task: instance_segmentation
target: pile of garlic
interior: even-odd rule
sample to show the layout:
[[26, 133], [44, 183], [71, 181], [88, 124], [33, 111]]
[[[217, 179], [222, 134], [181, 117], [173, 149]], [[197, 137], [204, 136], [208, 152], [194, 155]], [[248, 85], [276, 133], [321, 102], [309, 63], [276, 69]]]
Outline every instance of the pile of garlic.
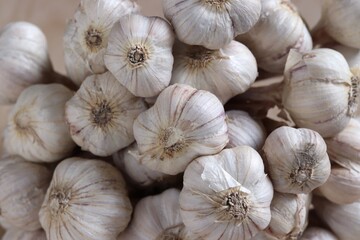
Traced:
[[[163, 0], [164, 18], [142, 16], [140, 7], [132, 0], [81, 0], [65, 31], [64, 44], [67, 77], [54, 72], [48, 56], [46, 38], [39, 28], [27, 22], [10, 23], [0, 30], [0, 83], [4, 86], [0, 91], [0, 104], [13, 104], [3, 134], [3, 151], [0, 162], [0, 225], [7, 230], [3, 239], [28, 240], [42, 239], [61, 240], [174, 240], [221, 239], [225, 240], [324, 239], [355, 240], [359, 237], [360, 209], [360, 83], [360, 35], [351, 27], [360, 21], [360, 5], [358, 0], [324, 0], [322, 20], [311, 33], [291, 0]], [[258, 76], [261, 71], [267, 75], [280, 77], [281, 81], [273, 83]]]

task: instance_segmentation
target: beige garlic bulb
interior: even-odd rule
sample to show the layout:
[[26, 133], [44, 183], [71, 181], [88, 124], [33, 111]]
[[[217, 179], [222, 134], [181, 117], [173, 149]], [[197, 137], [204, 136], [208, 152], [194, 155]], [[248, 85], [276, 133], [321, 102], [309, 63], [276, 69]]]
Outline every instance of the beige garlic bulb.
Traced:
[[6, 225], [24, 230], [33, 231], [41, 228], [38, 215], [40, 208], [45, 196], [47, 188], [51, 180], [51, 172], [44, 166], [29, 162], [16, 155], [0, 160], [0, 187], [1, 191], [0, 196], [0, 214]]
[[360, 233], [360, 228], [358, 227], [360, 223], [360, 214], [359, 216], [360, 208], [360, 202], [356, 202], [351, 204], [340, 205], [332, 203], [325, 199], [321, 198], [316, 198], [313, 203], [317, 214], [330, 228], [340, 240], [358, 240]]
[[136, 96], [143, 97], [152, 97], [157, 95], [165, 88], [169, 85], [171, 78], [171, 74], [173, 63], [172, 47], [174, 42], [175, 37], [172, 28], [166, 21], [159, 17], [148, 17], [132, 14], [123, 17], [116, 23], [111, 31], [107, 48], [104, 60], [106, 66], [119, 82], [127, 88], [132, 93]]
[[228, 141], [227, 126], [225, 119], [225, 112], [221, 103], [215, 95], [203, 90], [198, 90], [189, 86], [180, 84], [176, 84], [168, 87], [159, 95], [153, 107], [139, 115], [134, 124], [134, 134], [139, 150], [141, 158], [140, 162], [150, 168], [167, 174], [174, 175], [184, 171], [189, 162], [198, 156], [215, 154], [221, 151], [226, 145]]
[[130, 219], [132, 211], [132, 207], [128, 197], [124, 180], [119, 171], [108, 163], [102, 161], [78, 158], [69, 158], [61, 162], [56, 168], [50, 185], [47, 191], [46, 196], [39, 214], [41, 225], [45, 231], [48, 239], [59, 240], [85, 239], [90, 240], [94, 239], [111, 240], [115, 239], [118, 234], [126, 228]]
[[293, 3], [289, 0], [262, 0], [262, 9], [260, 19], [250, 31], [237, 37], [238, 40], [248, 46], [255, 56], [259, 67], [269, 72], [282, 73], [284, 69], [287, 57], [290, 49], [296, 49], [302, 52], [312, 50], [312, 40], [309, 32], [306, 26]]
[[174, 239], [189, 240], [201, 239], [192, 235], [183, 224], [180, 214], [179, 199], [179, 190], [175, 189], [169, 189], [158, 195], [145, 197], [137, 203], [134, 211], [134, 215], [130, 224], [126, 231], [120, 234], [118, 240], [170, 240]]
[[200, 45], [210, 49], [219, 49], [230, 43], [234, 37], [251, 29], [259, 19], [261, 11], [261, 0], [232, 1], [228, 0], [195, 0], [191, 1], [175, 0], [163, 0], [163, 8], [165, 17], [170, 21], [174, 28], [177, 36], [182, 42], [191, 45]]
[[184, 175], [184, 186], [180, 194], [180, 213], [185, 225], [190, 231], [206, 239], [227, 240], [250, 239], [269, 225], [271, 217], [270, 210], [270, 204], [273, 197], [273, 188], [269, 179], [264, 172], [264, 167], [263, 162], [259, 154], [253, 148], [246, 146], [242, 146], [230, 149], [225, 149], [216, 155], [200, 157], [191, 162], [187, 168]]
[[42, 229], [34, 231], [25, 231], [18, 229], [10, 229], [6, 231], [2, 239], [3, 240], [47, 240], [45, 232]]
[[133, 130], [133, 124], [138, 114], [146, 110], [146, 106], [143, 100], [134, 96], [123, 86], [118, 82], [110, 72], [98, 75], [94, 75], [87, 77], [77, 92], [66, 104], [65, 112], [66, 120], [70, 127], [70, 133], [73, 140], [84, 150], [89, 151], [95, 155], [100, 156], [108, 156], [129, 145], [134, 141]]
[[65, 119], [65, 103], [73, 96], [73, 92], [62, 85], [58, 84], [37, 84], [29, 87], [22, 92], [9, 115], [7, 125], [4, 131], [4, 145], [7, 153], [19, 155], [27, 160], [37, 162], [52, 162], [60, 160], [69, 155], [73, 151], [75, 144], [72, 140]]
[[345, 128], [351, 118], [359, 114], [359, 99], [358, 94], [360, 86], [359, 81], [360, 75], [353, 75], [350, 70], [345, 58], [339, 53], [334, 50], [323, 48], [301, 53], [291, 50], [287, 61], [284, 74], [283, 105], [290, 114], [296, 124], [300, 127], [309, 128], [318, 132], [324, 137], [329, 137], [333, 136]]
[[283, 126], [273, 131], [268, 137], [265, 142], [263, 149], [267, 167], [275, 190], [284, 193], [291, 193], [296, 194], [305, 193], [309, 193], [314, 189], [325, 183], [330, 174], [330, 161], [326, 151], [326, 145], [322, 137], [316, 132], [312, 130], [303, 128], [297, 129], [291, 127]]
[[109, 33], [112, 28], [114, 23], [119, 20], [122, 16], [133, 13], [138, 12], [138, 6], [133, 2], [129, 0], [81, 0], [79, 6], [76, 11], [73, 18], [68, 23], [64, 36], [64, 51], [66, 71], [71, 79], [72, 79], [79, 87], [88, 75], [104, 73], [106, 69], [104, 62], [104, 56], [108, 42]]
[[256, 61], [253, 55], [246, 46], [236, 41], [232, 41], [227, 45], [220, 49], [216, 50], [210, 50], [200, 46], [190, 46], [177, 41], [174, 47], [174, 64], [171, 82], [172, 84], [176, 83], [187, 84], [198, 89], [209, 91], [215, 95], [224, 103], [234, 96], [246, 91], [255, 80], [258, 74]]
[[254, 120], [247, 112], [238, 110], [232, 110], [226, 112], [228, 128], [229, 141], [226, 148], [230, 148], [243, 145], [247, 145], [259, 151], [263, 146], [267, 135], [264, 127], [261, 123]]
[[338, 239], [334, 234], [327, 230], [322, 228], [316, 227], [309, 227], [311, 228], [307, 228], [301, 237], [300, 240], [338, 240]]

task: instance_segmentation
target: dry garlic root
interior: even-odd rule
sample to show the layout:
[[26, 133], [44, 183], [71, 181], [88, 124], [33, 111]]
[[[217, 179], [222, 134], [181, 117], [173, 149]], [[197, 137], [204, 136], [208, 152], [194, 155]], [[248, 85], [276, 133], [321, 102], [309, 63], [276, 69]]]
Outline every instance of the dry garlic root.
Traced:
[[126, 88], [116, 81], [115, 77], [109, 72], [99, 75], [94, 75], [87, 77], [77, 92], [66, 104], [65, 110], [66, 120], [69, 125], [72, 139], [84, 150], [89, 151], [95, 155], [100, 156], [108, 156], [129, 145], [134, 141], [133, 130], [133, 125], [134, 121], [139, 114], [147, 109], [143, 100], [132, 95]]
[[134, 124], [134, 135], [139, 148], [139, 152], [141, 157], [140, 162], [150, 168], [167, 174], [174, 175], [184, 171], [187, 165], [195, 158], [199, 156], [215, 154], [221, 151], [226, 145], [228, 141], [227, 126], [225, 119], [225, 112], [223, 106], [216, 96], [206, 91], [196, 89], [186, 85], [178, 84], [170, 86], [161, 92], [153, 107], [139, 115]]
[[224, 103], [234, 96], [246, 91], [255, 80], [258, 74], [256, 61], [253, 55], [246, 46], [236, 41], [232, 41], [227, 45], [220, 49], [216, 50], [210, 50], [200, 46], [190, 46], [177, 41], [174, 47], [174, 66], [171, 79], [172, 84], [177, 83], [186, 84], [201, 90], [207, 90], [215, 95]]
[[270, 209], [270, 203], [273, 197], [273, 188], [271, 182], [264, 172], [264, 166], [260, 155], [250, 147], [246, 146], [243, 146], [230, 149], [226, 149], [216, 155], [200, 157], [191, 162], [185, 171], [184, 178], [184, 186], [180, 194], [180, 210], [181, 216], [185, 225], [190, 231], [205, 239], [228, 240], [249, 239], [268, 226], [271, 218]]
[[300, 240], [338, 240], [338, 239], [334, 234], [329, 231], [328, 230], [317, 227], [311, 227], [307, 229], [306, 229], [302, 236], [301, 236]]
[[171, 77], [171, 73], [173, 62], [172, 48], [175, 37], [170, 25], [166, 21], [159, 17], [147, 17], [133, 14], [122, 17], [114, 26], [110, 33], [108, 47], [104, 59], [106, 66], [119, 82], [127, 88], [132, 93], [136, 96], [143, 97], [152, 97], [157, 95], [165, 88], [169, 85]]
[[52, 162], [60, 160], [69, 155], [73, 150], [75, 145], [71, 138], [65, 119], [65, 103], [73, 96], [73, 92], [62, 85], [58, 84], [37, 84], [29, 87], [22, 92], [13, 108], [10, 112], [7, 125], [4, 131], [4, 142], [5, 150], [10, 154], [20, 155], [27, 160], [37, 162]]
[[6, 231], [2, 239], [3, 240], [47, 240], [45, 232], [42, 229], [34, 231], [25, 231], [18, 229], [10, 229]]
[[106, 69], [104, 62], [104, 56], [108, 42], [109, 33], [112, 28], [114, 23], [119, 20], [122, 16], [129, 14], [138, 12], [138, 6], [133, 2], [129, 0], [81, 0], [79, 6], [74, 15], [74, 18], [69, 21], [64, 37], [64, 47], [65, 63], [67, 74], [79, 87], [88, 75], [104, 73]]
[[33, 231], [41, 228], [38, 215], [40, 208], [45, 196], [46, 191], [51, 179], [51, 172], [44, 166], [28, 162], [17, 156], [12, 156], [0, 160], [0, 215], [5, 223], [6, 227], [17, 228], [29, 231]]
[[119, 172], [111, 165], [102, 161], [77, 158], [69, 158], [61, 162], [56, 168], [50, 185], [47, 191], [46, 196], [39, 214], [41, 225], [44, 229], [48, 239], [59, 240], [88, 239], [86, 240], [112, 240], [116, 238], [119, 233], [125, 229], [130, 219], [132, 211], [132, 207], [127, 194], [124, 180]]

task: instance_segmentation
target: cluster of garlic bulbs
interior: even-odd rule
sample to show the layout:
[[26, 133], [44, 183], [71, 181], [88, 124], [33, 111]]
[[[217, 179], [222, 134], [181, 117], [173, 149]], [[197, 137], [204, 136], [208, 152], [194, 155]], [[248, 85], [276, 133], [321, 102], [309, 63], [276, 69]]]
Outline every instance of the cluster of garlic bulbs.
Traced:
[[[3, 152], [0, 156], [0, 225], [7, 230], [4, 239], [35, 240], [138, 240], [265, 240], [324, 239], [355, 240], [359, 237], [360, 185], [360, 49], [358, 32], [351, 28], [360, 18], [360, 5], [357, 0], [324, 0], [322, 17], [313, 34], [326, 33], [327, 41], [323, 43], [313, 36], [291, 0], [162, 0], [164, 18], [143, 16], [137, 3], [130, 0], [81, 0], [64, 33], [65, 61], [67, 76], [62, 76], [53, 70], [48, 54], [45, 35], [35, 26], [25, 22], [9, 23], [0, 32], [0, 81], [5, 87], [0, 90], [0, 104], [13, 104], [3, 134]], [[280, 80], [273, 85], [267, 81], [255, 81], [263, 75], [277, 74]], [[276, 118], [271, 118], [271, 112], [276, 112]]]

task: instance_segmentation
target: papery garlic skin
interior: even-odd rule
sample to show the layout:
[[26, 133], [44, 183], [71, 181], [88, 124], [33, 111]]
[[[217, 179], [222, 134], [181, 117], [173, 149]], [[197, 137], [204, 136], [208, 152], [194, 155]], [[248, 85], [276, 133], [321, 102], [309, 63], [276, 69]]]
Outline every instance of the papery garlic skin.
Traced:
[[65, 110], [66, 120], [69, 125], [72, 139], [84, 150], [89, 151], [95, 155], [100, 156], [108, 156], [129, 145], [134, 141], [133, 130], [133, 125], [134, 121], [139, 114], [147, 109], [145, 103], [142, 99], [136, 97], [117, 81], [110, 72], [98, 75], [94, 75], [87, 77], [77, 92], [66, 104]]
[[360, 68], [360, 49], [352, 48], [338, 44], [330, 47], [343, 55], [347, 61], [350, 67], [351, 68], [355, 68], [353, 67]]
[[322, 137], [316, 132], [309, 129], [301, 128], [297, 129], [284, 126], [273, 131], [266, 140], [263, 149], [264, 155], [270, 176], [275, 190], [284, 193], [291, 193], [296, 194], [305, 193], [309, 193], [314, 189], [325, 183], [330, 174], [330, 161], [326, 151], [326, 145]]
[[40, 208], [45, 196], [47, 188], [51, 179], [51, 172], [44, 166], [28, 162], [17, 156], [11, 156], [0, 160], [0, 187], [1, 191], [0, 196], [1, 216], [5, 223], [13, 227], [29, 231], [33, 231], [41, 228], [38, 215]]
[[76, 145], [72, 140], [65, 119], [65, 103], [73, 96], [73, 92], [62, 85], [58, 84], [37, 84], [29, 87], [22, 92], [8, 117], [8, 122], [4, 132], [4, 144], [5, 148], [8, 153], [21, 156], [27, 160], [37, 162], [52, 162], [60, 160], [71, 154]]
[[51, 71], [52, 73], [52, 66], [48, 54], [47, 41], [43, 32], [36, 26], [27, 22], [14, 22], [4, 26], [0, 31], [0, 73], [1, 77], [0, 100], [0, 104], [6, 104], [15, 103], [17, 98], [24, 89], [33, 84], [50, 82], [52, 80], [48, 76]]
[[65, 65], [67, 74], [79, 87], [88, 75], [104, 73], [106, 69], [104, 62], [104, 56], [108, 42], [108, 37], [114, 23], [127, 14], [135, 13], [139, 11], [136, 3], [128, 0], [81, 0], [80, 4], [75, 13], [73, 18], [68, 23], [64, 36], [64, 49]]
[[110, 34], [106, 53], [104, 57], [105, 65], [118, 81], [128, 89], [132, 93], [136, 96], [143, 97], [152, 97], [157, 95], [165, 88], [169, 85], [171, 78], [171, 74], [173, 63], [172, 47], [174, 42], [175, 36], [171, 27], [166, 21], [159, 17], [147, 17], [133, 14], [122, 17], [114, 26]]
[[176, 84], [168, 87], [159, 95], [154, 106], [139, 115], [134, 124], [134, 134], [139, 150], [141, 157], [140, 162], [150, 168], [167, 174], [174, 175], [184, 171], [189, 162], [198, 156], [215, 154], [221, 151], [226, 145], [228, 141], [227, 126], [225, 119], [225, 112], [223, 106], [216, 96], [206, 91], [196, 89], [186, 85]]
[[226, 112], [228, 128], [229, 141], [226, 147], [229, 148], [245, 145], [249, 146], [259, 151], [262, 148], [266, 138], [266, 132], [264, 126], [260, 123], [256, 121], [252, 118], [250, 116], [247, 112], [238, 110], [232, 110]]
[[230, 149], [225, 149], [216, 155], [200, 157], [191, 162], [185, 171], [184, 178], [184, 186], [180, 194], [180, 213], [186, 227], [192, 232], [206, 239], [222, 239], [226, 240], [249, 239], [268, 226], [271, 218], [270, 209], [270, 203], [273, 197], [273, 190], [271, 182], [264, 172], [264, 166], [260, 156], [253, 148], [246, 146], [242, 146]]
[[96, 240], [101, 239], [106, 240], [115, 239], [118, 234], [125, 229], [131, 217], [132, 207], [128, 197], [124, 180], [120, 173], [112, 166], [108, 163], [97, 160], [93, 160], [78, 158], [69, 158], [61, 162], [56, 168], [44, 201], [39, 214], [41, 225], [44, 229], [48, 239], [60, 240], [81, 239]]
[[174, 66], [171, 80], [171, 84], [177, 83], [186, 84], [199, 89], [209, 91], [218, 97], [223, 104], [236, 95], [245, 92], [255, 80], [258, 74], [256, 60], [254, 56], [246, 46], [236, 41], [232, 41], [227, 45], [220, 49], [216, 50], [210, 50], [200, 46], [190, 46], [177, 41], [174, 47]]
[[298, 12], [295, 5], [289, 0], [262, 0], [262, 12], [259, 20], [253, 28], [248, 32], [242, 35], [239, 35], [236, 39], [249, 47], [249, 48], [255, 56], [258, 63], [259, 67], [269, 72], [282, 73], [284, 69], [287, 57], [290, 49], [296, 49], [301, 52], [312, 50], [313, 44], [310, 34], [306, 26]]
[[301, 236], [300, 240], [338, 240], [338, 238], [329, 231], [328, 230], [317, 227], [311, 227], [307, 229], [306, 229], [302, 236]]
[[261, 0], [232, 1], [230, 0], [195, 0], [191, 1], [171, 0], [163, 0], [163, 8], [165, 17], [171, 22], [180, 41], [190, 45], [200, 45], [210, 49], [219, 49], [230, 43], [234, 37], [251, 29], [259, 19], [261, 11]]
[[339, 53], [333, 50], [324, 48], [322, 49], [316, 49], [305, 53], [301, 53], [291, 50], [287, 61], [284, 74], [283, 105], [290, 114], [296, 124], [300, 127], [305, 128], [309, 128], [318, 132], [324, 137], [331, 137], [343, 130], [349, 122], [351, 117], [358, 115], [359, 103], [359, 99], [358, 94], [360, 85], [359, 82], [359, 77], [352, 74], [344, 57]]
[[45, 232], [42, 229], [34, 231], [25, 231], [18, 229], [10, 229], [6, 231], [2, 239], [3, 240], [47, 240]]

